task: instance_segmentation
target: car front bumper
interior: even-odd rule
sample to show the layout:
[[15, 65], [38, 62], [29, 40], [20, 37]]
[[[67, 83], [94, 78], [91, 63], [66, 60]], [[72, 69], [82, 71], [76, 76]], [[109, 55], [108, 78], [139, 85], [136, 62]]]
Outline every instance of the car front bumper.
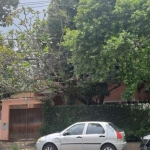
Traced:
[[36, 145], [37, 150], [42, 150], [43, 146], [44, 146], [45, 142], [37, 142]]

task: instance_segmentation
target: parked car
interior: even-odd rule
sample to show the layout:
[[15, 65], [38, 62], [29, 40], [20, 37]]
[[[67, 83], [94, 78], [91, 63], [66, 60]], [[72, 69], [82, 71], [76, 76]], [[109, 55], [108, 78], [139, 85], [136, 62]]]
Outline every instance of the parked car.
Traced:
[[150, 150], [150, 133], [147, 134], [142, 137], [141, 136], [141, 140], [140, 149], [143, 150]]
[[59, 133], [50, 134], [46, 136], [39, 138], [36, 144], [37, 150], [92, 150], [125, 150], [126, 148], [126, 144], [125, 135], [124, 131], [120, 129], [116, 126], [113, 124], [109, 122], [79, 122], [70, 126], [61, 132]]

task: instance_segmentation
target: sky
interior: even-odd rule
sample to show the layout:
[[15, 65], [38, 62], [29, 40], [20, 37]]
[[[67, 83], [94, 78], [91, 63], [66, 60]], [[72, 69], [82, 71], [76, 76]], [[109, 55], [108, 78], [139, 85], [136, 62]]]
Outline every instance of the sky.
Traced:
[[[50, 0], [20, 0], [20, 4], [18, 5], [18, 9], [22, 7], [22, 6], [26, 7], [30, 7], [34, 9], [34, 10], [38, 10], [38, 11], [42, 12], [43, 9], [47, 9], [48, 6], [50, 2]], [[6, 34], [9, 30], [14, 29], [15, 29], [15, 26], [11, 26], [9, 27], [0, 27], [0, 31], [2, 34]], [[42, 19], [42, 16], [41, 17]]]

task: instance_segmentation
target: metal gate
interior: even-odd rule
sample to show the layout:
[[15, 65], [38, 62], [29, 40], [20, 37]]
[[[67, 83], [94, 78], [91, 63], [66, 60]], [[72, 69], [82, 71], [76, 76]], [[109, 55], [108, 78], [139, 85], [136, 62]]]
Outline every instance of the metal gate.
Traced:
[[10, 140], [31, 139], [35, 139], [39, 137], [40, 129], [42, 125], [42, 107], [38, 107], [40, 108], [22, 108], [17, 109], [11, 108], [10, 111], [9, 131], [9, 138]]

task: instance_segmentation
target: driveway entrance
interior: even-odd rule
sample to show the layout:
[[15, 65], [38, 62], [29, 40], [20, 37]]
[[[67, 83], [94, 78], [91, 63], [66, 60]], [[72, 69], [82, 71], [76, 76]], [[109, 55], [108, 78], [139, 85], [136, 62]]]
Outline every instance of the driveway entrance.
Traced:
[[15, 106], [14, 105], [11, 109], [10, 107], [10, 112], [9, 129], [9, 139], [11, 140], [30, 139], [34, 139], [38, 138], [40, 130], [42, 123], [42, 109], [41, 105], [36, 106], [36, 108], [27, 108], [27, 105], [23, 105], [19, 108], [15, 108]]

